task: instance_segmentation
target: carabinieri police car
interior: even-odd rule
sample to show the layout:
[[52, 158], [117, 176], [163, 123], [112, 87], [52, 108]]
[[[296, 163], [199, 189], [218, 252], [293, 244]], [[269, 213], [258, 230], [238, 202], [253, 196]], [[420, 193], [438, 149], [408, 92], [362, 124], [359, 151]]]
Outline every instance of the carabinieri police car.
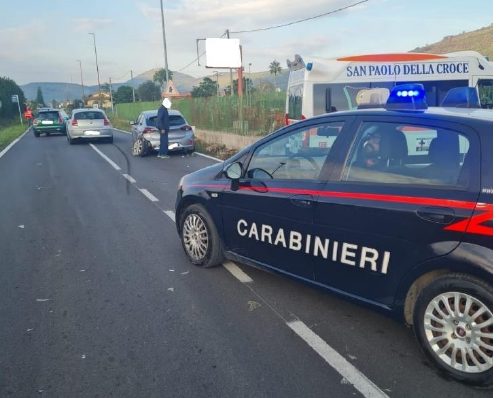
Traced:
[[[492, 148], [493, 111], [466, 107], [472, 95], [462, 95], [462, 107], [427, 108], [422, 85], [401, 85], [394, 88], [384, 108], [355, 110], [322, 115], [282, 128], [241, 151], [226, 161], [184, 176], [179, 185], [176, 207], [177, 228], [185, 251], [192, 263], [204, 267], [217, 266], [225, 258], [272, 270], [324, 288], [343, 297], [367, 304], [394, 315], [413, 327], [418, 342], [435, 364], [456, 379], [478, 385], [491, 385], [493, 364], [492, 253], [493, 221]], [[460, 102], [461, 90], [446, 96]]]

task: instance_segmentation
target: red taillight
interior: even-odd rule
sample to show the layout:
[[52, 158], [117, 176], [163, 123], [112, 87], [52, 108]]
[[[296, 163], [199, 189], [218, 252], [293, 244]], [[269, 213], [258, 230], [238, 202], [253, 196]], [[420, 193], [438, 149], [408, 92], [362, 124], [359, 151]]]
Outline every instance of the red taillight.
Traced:
[[77, 119], [73, 119], [71, 122], [72, 126], [78, 126], [78, 122]]
[[188, 131], [192, 130], [192, 127], [188, 125], [184, 125], [186, 126], [182, 126], [180, 129], [184, 131]]
[[150, 133], [158, 130], [152, 127], [145, 127], [143, 131], [143, 133]]
[[109, 124], [110, 126], [110, 123], [108, 119], [106, 117], [104, 120], [104, 125], [108, 126]]
[[305, 120], [306, 118], [302, 113], [301, 118], [301, 120]]
[[285, 115], [284, 122], [287, 127], [290, 123], [289, 120], [289, 116], [287, 112]]

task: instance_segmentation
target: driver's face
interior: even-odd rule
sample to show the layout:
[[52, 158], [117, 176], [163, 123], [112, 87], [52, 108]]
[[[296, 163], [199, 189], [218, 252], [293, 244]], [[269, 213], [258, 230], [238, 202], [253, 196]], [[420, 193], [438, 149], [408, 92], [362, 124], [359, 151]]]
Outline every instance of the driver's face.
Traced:
[[381, 137], [378, 135], [372, 135], [363, 145], [363, 152], [365, 165], [368, 167], [373, 167], [378, 163], [381, 144]]

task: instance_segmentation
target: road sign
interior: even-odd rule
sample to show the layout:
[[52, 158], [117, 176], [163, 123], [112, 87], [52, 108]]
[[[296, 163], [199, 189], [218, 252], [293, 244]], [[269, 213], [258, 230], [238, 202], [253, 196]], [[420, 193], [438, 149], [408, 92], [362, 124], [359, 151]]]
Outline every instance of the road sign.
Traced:
[[11, 101], [14, 103], [18, 103], [19, 101], [18, 95], [12, 95], [11, 97]]

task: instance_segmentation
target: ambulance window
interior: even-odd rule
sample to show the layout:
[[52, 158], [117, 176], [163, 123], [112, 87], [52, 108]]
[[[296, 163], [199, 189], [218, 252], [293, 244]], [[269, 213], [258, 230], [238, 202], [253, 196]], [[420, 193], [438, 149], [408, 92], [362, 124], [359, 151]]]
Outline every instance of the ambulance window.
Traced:
[[288, 118], [296, 120], [302, 120], [302, 107], [303, 87], [303, 83], [298, 85], [289, 87], [288, 110]]
[[481, 107], [488, 109], [493, 109], [493, 79], [478, 79], [478, 90]]
[[362, 124], [359, 131], [342, 177], [344, 181], [372, 182], [386, 184], [423, 185], [466, 188], [470, 182], [467, 176], [471, 173], [468, 153], [476, 157], [477, 150], [470, 151], [471, 146], [470, 141], [464, 134], [446, 129], [416, 125], [368, 122]]
[[267, 179], [304, 180], [318, 180], [325, 160], [343, 126], [343, 122], [334, 122], [303, 128], [288, 133], [258, 147], [255, 151], [250, 162], [247, 174], [248, 178]]

